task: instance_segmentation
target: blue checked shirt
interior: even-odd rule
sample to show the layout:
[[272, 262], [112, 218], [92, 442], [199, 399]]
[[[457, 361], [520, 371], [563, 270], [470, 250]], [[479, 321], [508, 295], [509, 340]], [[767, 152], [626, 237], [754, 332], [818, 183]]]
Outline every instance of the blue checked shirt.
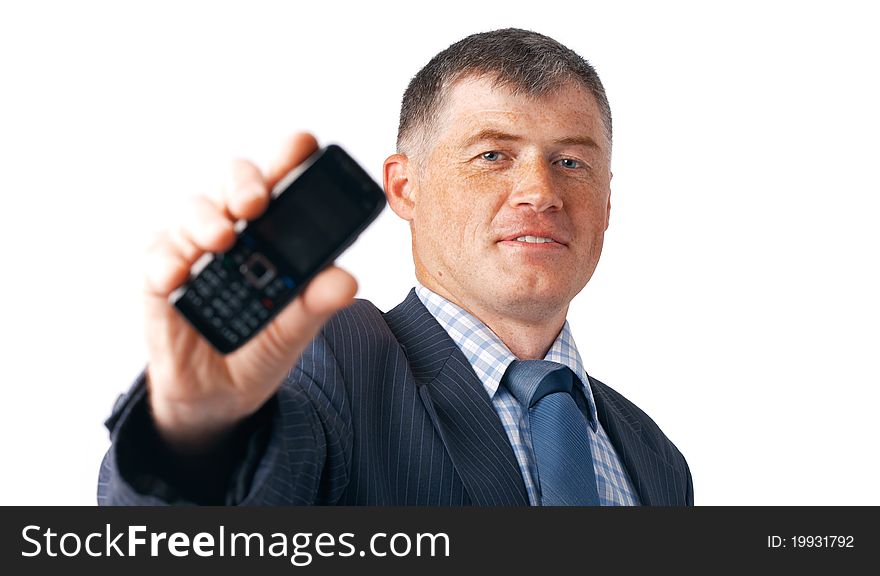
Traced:
[[[521, 406], [507, 389], [499, 385], [510, 363], [517, 359], [500, 339], [487, 326], [463, 309], [417, 283], [416, 292], [421, 301], [454, 341], [472, 366], [485, 389], [508, 437], [521, 470], [531, 505], [539, 503], [539, 495], [535, 480], [537, 476], [531, 459], [530, 439], [520, 431]], [[567, 366], [580, 380], [587, 403], [588, 420], [591, 437], [590, 443], [595, 467], [599, 497], [601, 506], [640, 505], [631, 482], [597, 416], [595, 404], [587, 376], [567, 322], [543, 359]]]

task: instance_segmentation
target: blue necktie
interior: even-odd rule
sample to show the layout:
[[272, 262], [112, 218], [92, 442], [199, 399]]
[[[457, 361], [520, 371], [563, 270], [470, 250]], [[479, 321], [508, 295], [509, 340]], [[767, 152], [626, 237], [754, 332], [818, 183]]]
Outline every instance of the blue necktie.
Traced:
[[572, 395], [575, 378], [571, 370], [560, 364], [547, 361], [522, 361], [516, 360], [509, 366], [502, 381], [522, 406], [521, 430], [531, 435], [533, 457], [536, 464], [541, 506], [599, 506], [599, 500], [587, 421]]

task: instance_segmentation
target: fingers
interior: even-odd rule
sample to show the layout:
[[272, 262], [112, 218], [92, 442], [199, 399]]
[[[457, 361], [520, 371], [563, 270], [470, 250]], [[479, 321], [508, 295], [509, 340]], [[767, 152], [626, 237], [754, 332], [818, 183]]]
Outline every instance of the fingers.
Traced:
[[206, 251], [220, 252], [231, 247], [234, 240], [234, 221], [228, 217], [223, 207], [216, 204], [204, 196], [195, 196], [188, 207], [183, 223], [172, 237], [178, 247], [188, 260], [193, 260], [193, 254], [197, 256]]
[[[293, 136], [284, 143], [277, 159], [269, 168], [265, 177], [255, 165], [245, 160], [237, 160], [232, 163], [227, 183], [219, 196], [212, 200], [205, 196], [197, 196], [190, 201], [180, 223], [160, 235], [147, 251], [145, 284], [147, 294], [165, 298], [186, 280], [191, 267], [204, 252], [223, 252], [232, 246], [235, 238], [234, 225], [237, 220], [254, 220], [268, 207], [271, 187], [290, 171], [317, 150], [318, 145], [314, 136], [305, 133]], [[319, 307], [333, 304], [332, 300], [318, 299], [315, 304]]]
[[280, 152], [276, 159], [269, 167], [266, 172], [266, 184], [270, 189], [291, 170], [312, 155], [318, 148], [318, 143], [314, 136], [308, 133], [300, 133], [291, 137], [284, 142]]
[[234, 220], [252, 220], [259, 216], [267, 207], [270, 195], [263, 176], [259, 169], [252, 163], [245, 160], [234, 160], [231, 165], [229, 180], [223, 191], [222, 202], [227, 213]]
[[292, 364], [308, 343], [312, 340], [323, 325], [336, 311], [352, 303], [357, 290], [357, 282], [349, 273], [332, 265], [320, 273], [310, 282], [303, 293], [281, 312], [278, 316], [252, 343], [256, 346], [267, 346], [271, 355], [275, 357], [281, 357]]
[[253, 163], [243, 160], [233, 161], [229, 182], [224, 190], [223, 201], [224, 207], [232, 218], [251, 220], [262, 214], [268, 204], [272, 187], [288, 173], [314, 153], [318, 148], [318, 143], [313, 135], [306, 133], [298, 133], [284, 141], [278, 155], [267, 170], [265, 177]]
[[190, 267], [205, 252], [221, 252], [231, 247], [235, 239], [234, 223], [222, 208], [204, 196], [196, 196], [190, 200], [178, 225], [159, 235], [147, 251], [145, 276], [146, 290], [149, 294], [165, 298], [187, 279]]
[[357, 282], [349, 273], [335, 266], [331, 266], [318, 274], [306, 288], [301, 297], [303, 309], [314, 318], [321, 319], [328, 317], [340, 309], [351, 304], [357, 290]]
[[[146, 250], [144, 262], [145, 268], [145, 291], [147, 295], [164, 299], [178, 286], [182, 284], [188, 277], [190, 259], [176, 247], [168, 232], [162, 232]], [[194, 252], [198, 249], [193, 245], [186, 252]]]

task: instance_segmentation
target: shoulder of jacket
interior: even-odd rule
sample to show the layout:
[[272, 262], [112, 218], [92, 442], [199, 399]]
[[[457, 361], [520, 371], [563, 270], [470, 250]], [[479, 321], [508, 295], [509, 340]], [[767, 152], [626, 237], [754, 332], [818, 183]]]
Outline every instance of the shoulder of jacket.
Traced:
[[348, 342], [355, 340], [361, 345], [368, 341], [385, 340], [393, 337], [382, 312], [372, 302], [362, 299], [356, 299], [351, 305], [339, 311], [326, 323], [319, 335], [335, 348]]
[[590, 384], [594, 394], [600, 394], [606, 404], [606, 410], [612, 410], [632, 427], [638, 426], [643, 439], [653, 445], [655, 450], [686, 468], [687, 466], [684, 456], [650, 416], [631, 401], [608, 385], [589, 375]]

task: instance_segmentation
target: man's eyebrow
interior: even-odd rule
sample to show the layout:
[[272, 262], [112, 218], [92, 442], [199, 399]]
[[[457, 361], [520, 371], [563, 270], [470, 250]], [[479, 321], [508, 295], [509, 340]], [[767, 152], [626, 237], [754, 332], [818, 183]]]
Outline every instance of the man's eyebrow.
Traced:
[[[464, 143], [464, 147], [469, 147], [481, 142], [492, 140], [497, 141], [522, 141], [526, 138], [495, 129], [484, 129], [467, 138]], [[600, 147], [593, 139], [587, 136], [571, 136], [563, 138], [554, 141], [555, 144], [582, 146], [589, 148], [599, 149]]]
[[567, 137], [554, 142], [558, 144], [581, 146], [598, 149], [600, 148], [598, 144], [591, 138], [587, 136], [576, 136], [572, 137]]
[[514, 135], [497, 129], [484, 129], [467, 138], [464, 143], [464, 147], [469, 147], [478, 143], [489, 140], [504, 141], [522, 141], [523, 137]]

